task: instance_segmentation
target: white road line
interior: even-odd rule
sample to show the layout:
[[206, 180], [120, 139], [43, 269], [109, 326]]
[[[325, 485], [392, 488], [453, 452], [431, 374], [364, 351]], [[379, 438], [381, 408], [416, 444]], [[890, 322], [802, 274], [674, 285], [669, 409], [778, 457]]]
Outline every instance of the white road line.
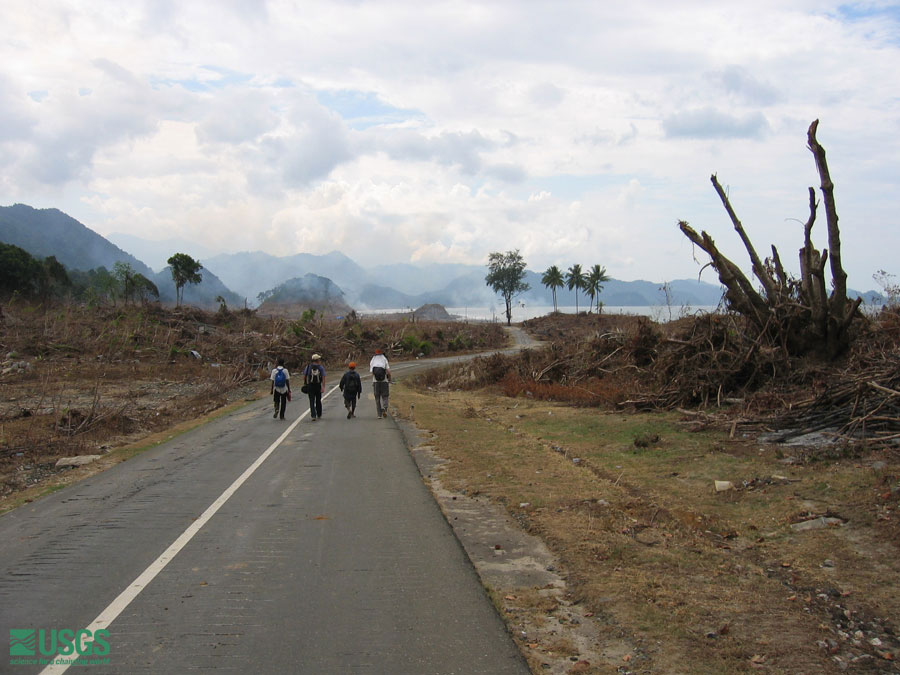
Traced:
[[[211, 518], [281, 444], [305, 417], [310, 413], [306, 410], [253, 462], [179, 537], [101, 612], [99, 616], [86, 627], [92, 636], [97, 630], [106, 629], [141, 592], [190, 541]], [[41, 671], [41, 675], [59, 675], [65, 672], [72, 664], [51, 664]], [[331, 395], [339, 387], [335, 386], [323, 396], [323, 400]], [[84, 644], [89, 644], [90, 640], [85, 639]], [[75, 656], [62, 658], [69, 659]]]

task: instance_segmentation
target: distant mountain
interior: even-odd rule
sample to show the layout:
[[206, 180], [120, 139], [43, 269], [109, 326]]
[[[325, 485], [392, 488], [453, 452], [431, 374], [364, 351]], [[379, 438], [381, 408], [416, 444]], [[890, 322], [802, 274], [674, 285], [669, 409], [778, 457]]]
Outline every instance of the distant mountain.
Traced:
[[865, 305], [868, 307], [879, 307], [885, 304], [888, 300], [884, 295], [874, 290], [865, 292], [864, 293], [848, 288], [847, 293], [849, 299], [855, 299], [858, 297], [862, 297]]
[[[382, 264], [366, 270], [338, 250], [322, 256], [304, 253], [280, 257], [256, 251], [208, 256], [205, 248], [177, 238], [155, 243], [132, 235], [113, 235], [126, 248], [152, 256], [155, 266], [175, 252], [183, 252], [201, 260], [203, 281], [199, 286], [185, 286], [185, 303], [214, 308], [219, 295], [231, 306], [257, 306], [260, 294], [267, 294], [270, 304], [286, 293], [290, 304], [312, 301], [342, 309], [352, 307], [362, 310], [412, 308], [435, 302], [446, 307], [493, 307], [503, 303], [485, 284], [486, 267], [482, 265], [444, 264]], [[156, 283], [163, 301], [175, 303], [175, 288], [167, 268], [155, 274], [143, 262], [56, 209], [37, 210], [23, 204], [0, 208], [0, 241], [15, 244], [37, 256], [55, 255], [65, 266], [84, 270], [103, 266], [110, 270], [116, 261], [124, 261]], [[668, 298], [661, 283], [645, 281], [622, 281], [613, 279], [605, 283], [599, 299], [608, 307], [670, 305], [674, 307], [718, 305], [723, 291], [720, 285], [691, 280], [674, 280], [667, 283]], [[541, 273], [528, 270], [524, 279], [532, 287], [515, 300], [533, 306], [552, 306], [552, 293], [541, 284]], [[575, 306], [575, 293], [564, 288], [558, 291], [558, 305], [565, 307]], [[587, 309], [589, 298], [582, 292], [578, 294], [578, 306]], [[865, 293], [867, 304], [877, 300], [877, 293]], [[326, 280], [313, 283], [310, 276]]]
[[130, 264], [134, 270], [151, 279], [154, 272], [141, 261], [116, 246], [68, 215], [56, 209], [38, 209], [22, 204], [0, 208], [0, 241], [19, 246], [35, 256], [43, 258], [52, 255], [66, 267], [85, 271], [99, 267], [104, 267], [111, 271], [116, 261]]
[[163, 240], [149, 240], [126, 233], [112, 233], [106, 237], [107, 240], [144, 262], [156, 271], [164, 270], [168, 265], [167, 261], [174, 253], [184, 253], [205, 264], [205, 260], [213, 255], [211, 250], [202, 245], [178, 238], [171, 238]]
[[[667, 299], [661, 283], [640, 280], [626, 281], [612, 279], [603, 284], [599, 300], [606, 306], [625, 307], [632, 306], [636, 307], [666, 305]], [[693, 280], [673, 280], [668, 283], [670, 294], [668, 303], [675, 307], [688, 306], [696, 307], [717, 305], [721, 299], [723, 290], [719, 285]], [[527, 270], [525, 280], [532, 288], [520, 297], [521, 301], [535, 305], [552, 305], [552, 293], [540, 283], [542, 274]], [[557, 291], [558, 306], [575, 306], [575, 292], [563, 287]], [[578, 292], [578, 306], [587, 308], [590, 298], [582, 291]]]
[[372, 284], [365, 284], [356, 295], [355, 306], [364, 309], [400, 309], [416, 307], [423, 303], [418, 303], [419, 297], [408, 294], [389, 287]]
[[301, 277], [289, 279], [265, 294], [265, 299], [257, 310], [263, 314], [283, 314], [295, 316], [310, 308], [322, 312], [334, 314], [345, 314], [353, 309], [345, 302], [343, 291], [329, 279], [314, 274], [308, 273]]
[[[422, 265], [404, 264], [382, 265], [366, 270], [341, 253], [333, 252], [326, 255], [301, 254], [279, 258], [259, 251], [215, 256], [204, 263], [219, 275], [225, 283], [247, 297], [252, 306], [257, 295], [274, 288], [301, 271], [329, 278], [341, 288], [346, 302], [360, 310], [413, 308], [430, 303], [438, 303], [446, 307], [488, 307], [499, 303], [497, 296], [485, 284], [485, 266], [454, 264], [434, 264]], [[665, 305], [667, 301], [661, 282], [609, 280], [601, 293], [601, 302], [608, 306], [646, 306]], [[676, 307], [717, 305], [723, 292], [720, 286], [695, 280], [674, 280], [669, 283], [669, 303]], [[552, 293], [541, 284], [541, 274], [528, 270], [525, 279], [532, 288], [517, 299], [520, 303], [545, 306], [552, 306]], [[560, 306], [575, 306], [575, 292], [560, 288], [557, 300]], [[589, 300], [585, 293], [579, 293], [578, 305], [586, 308]]]
[[[218, 277], [204, 268], [200, 272], [202, 280], [200, 284], [187, 284], [184, 288], [182, 300], [184, 304], [205, 309], [214, 309], [219, 307], [218, 297], [222, 297], [230, 308], [243, 308], [245, 299], [227, 288]], [[160, 294], [160, 301], [167, 304], [176, 304], [176, 291], [170, 268], [166, 268], [152, 276], [151, 280], [155, 283]]]
[[[290, 279], [310, 274], [326, 277], [345, 290], [360, 288], [368, 281], [365, 270], [342, 253], [335, 251], [325, 255], [301, 254], [279, 257], [260, 252], [246, 252], [213, 256], [204, 262], [205, 267], [219, 276], [226, 285], [247, 298], [251, 305], [255, 305], [258, 294], [272, 289]], [[347, 293], [351, 299], [353, 294]]]
[[[17, 245], [37, 257], [55, 256], [57, 260], [68, 268], [86, 271], [100, 267], [112, 271], [116, 262], [123, 262], [131, 265], [134, 270], [151, 280], [158, 287], [161, 302], [175, 304], [175, 287], [168, 267], [157, 274], [142, 261], [124, 251], [78, 221], [57, 209], [35, 209], [27, 205], [17, 204], [9, 207], [0, 207], [0, 241]], [[243, 306], [244, 299], [231, 291], [209, 270], [205, 269], [201, 271], [202, 282], [198, 285], [186, 285], [183, 299], [186, 304], [209, 309], [218, 307], [217, 297], [222, 297], [233, 307]]]
[[[290, 279], [312, 274], [330, 279], [342, 290], [345, 303], [360, 310], [401, 309], [435, 303], [450, 307], [498, 305], [499, 299], [485, 284], [486, 266], [451, 263], [414, 264], [410, 263], [384, 264], [365, 269], [344, 254], [336, 251], [323, 255], [303, 253], [287, 256], [277, 256], [257, 251], [215, 255], [202, 259], [205, 269], [219, 277], [225, 285], [247, 300], [250, 306], [256, 306], [260, 294], [270, 291]], [[660, 282], [611, 280], [604, 285], [600, 300], [607, 306], [644, 306], [665, 305], [667, 301]], [[675, 307], [717, 305], [721, 297], [721, 286], [694, 280], [669, 281], [670, 296], [668, 302]], [[528, 270], [525, 279], [532, 289], [518, 297], [518, 301], [533, 305], [552, 306], [552, 293], [540, 284], [541, 273]], [[147, 250], [155, 244], [167, 246], [161, 252], [178, 246], [190, 255], [193, 248], [185, 241], [152, 242], [128, 235], [122, 242], [130, 241], [135, 250]], [[560, 306], [575, 306], [575, 292], [560, 288], [557, 300]], [[579, 293], [578, 305], [586, 307], [589, 300], [583, 293]]]
[[367, 269], [370, 282], [380, 286], [392, 288], [409, 295], [416, 295], [428, 292], [441, 290], [460, 277], [475, 273], [483, 279], [485, 272], [484, 266], [470, 265], [452, 263], [434, 264], [421, 264], [402, 263], [380, 265]]

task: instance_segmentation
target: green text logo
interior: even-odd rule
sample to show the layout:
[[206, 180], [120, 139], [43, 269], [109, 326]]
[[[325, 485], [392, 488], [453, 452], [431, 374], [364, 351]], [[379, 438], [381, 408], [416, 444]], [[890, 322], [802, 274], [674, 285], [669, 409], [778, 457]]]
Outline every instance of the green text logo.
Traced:
[[77, 660], [79, 657], [108, 656], [110, 652], [110, 646], [108, 641], [109, 631], [105, 629], [93, 631], [86, 629], [77, 630], [65, 629], [10, 629], [10, 657], [26, 657], [31, 656], [52, 657], [72, 657]]
[[9, 633], [10, 637], [10, 656], [35, 656], [35, 630], [31, 629], [10, 629]]

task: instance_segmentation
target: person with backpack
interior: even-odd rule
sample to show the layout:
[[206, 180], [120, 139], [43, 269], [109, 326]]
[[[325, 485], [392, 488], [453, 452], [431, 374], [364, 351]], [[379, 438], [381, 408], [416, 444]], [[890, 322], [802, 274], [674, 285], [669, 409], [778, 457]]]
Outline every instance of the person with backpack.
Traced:
[[273, 418], [278, 418], [280, 413], [280, 419], [284, 420], [285, 416], [286, 404], [290, 397], [291, 390], [290, 385], [290, 373], [284, 366], [284, 358], [280, 357], [277, 360], [277, 367], [273, 369], [270, 376], [271, 384], [271, 388], [270, 395], [273, 395], [274, 405], [274, 411]]
[[349, 370], [344, 374], [340, 382], [339, 387], [343, 394], [345, 407], [348, 409], [347, 418], [355, 417], [355, 410], [357, 399], [361, 398], [361, 392], [362, 388], [360, 376], [355, 370], [356, 366], [356, 362], [350, 362], [348, 365]]
[[387, 417], [389, 390], [389, 384], [391, 380], [391, 376], [389, 364], [381, 349], [376, 349], [376, 353], [372, 358], [370, 362], [370, 371], [373, 376], [374, 393], [378, 418], [383, 418]]
[[307, 365], [304, 371], [304, 386], [309, 397], [311, 420], [315, 421], [322, 416], [322, 393], [325, 382], [325, 368], [320, 364], [321, 356], [315, 352], [311, 357], [311, 363]]

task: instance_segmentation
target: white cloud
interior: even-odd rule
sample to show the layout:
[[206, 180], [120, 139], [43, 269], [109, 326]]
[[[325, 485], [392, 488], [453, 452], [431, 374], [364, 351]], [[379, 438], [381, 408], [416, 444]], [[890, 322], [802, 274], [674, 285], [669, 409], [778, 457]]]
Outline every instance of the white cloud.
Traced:
[[662, 120], [662, 126], [667, 136], [673, 138], [683, 137], [704, 139], [713, 138], [761, 138], [769, 129], [769, 123], [762, 113], [756, 112], [738, 117], [708, 107], [703, 109], [678, 112]]
[[532, 268], [598, 262], [620, 278], [674, 278], [694, 275], [691, 248], [673, 225], [680, 217], [709, 232], [740, 261], [743, 254], [708, 180], [714, 171], [730, 186], [738, 211], [760, 250], [775, 242], [786, 259], [800, 244], [788, 218], [805, 219], [806, 187], [818, 182], [804, 139], [808, 123], [817, 117], [835, 180], [850, 284], [868, 288], [872, 271], [897, 265], [887, 253], [898, 248], [896, 75], [900, 60], [898, 16], [885, 5], [770, 0], [714, 6], [699, 1], [622, 3], [416, 2], [404, 0], [304, 2], [302, 12], [289, 0], [176, 3], [51, 0], [1, 5], [0, 184], [4, 202], [59, 207], [102, 233], [122, 231], [153, 238], [192, 237], [221, 250], [262, 249], [277, 253], [343, 251], [364, 263], [409, 260], [483, 263], [488, 251], [520, 248]]

